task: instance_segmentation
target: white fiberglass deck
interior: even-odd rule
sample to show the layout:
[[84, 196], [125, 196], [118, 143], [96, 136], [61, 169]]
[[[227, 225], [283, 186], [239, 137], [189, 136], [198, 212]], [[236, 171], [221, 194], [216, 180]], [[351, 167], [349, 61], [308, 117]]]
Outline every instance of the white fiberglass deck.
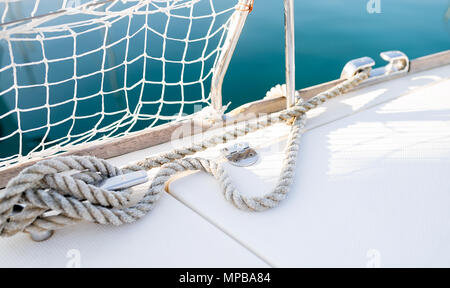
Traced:
[[[196, 173], [173, 181], [170, 185], [170, 194], [165, 194], [155, 209], [136, 224], [115, 227], [85, 224], [58, 231], [50, 240], [40, 243], [33, 242], [24, 235], [0, 240], [0, 267], [23, 266], [65, 266], [71, 259], [72, 248], [79, 252], [81, 266], [163, 266], [256, 266], [260, 267], [315, 266], [389, 267], [396, 266], [450, 266], [450, 65], [355, 91], [325, 104], [310, 113], [298, 158], [295, 182], [287, 199], [278, 208], [262, 213], [241, 212], [224, 200], [219, 187], [215, 180], [203, 173]], [[253, 195], [268, 192], [275, 183], [280, 169], [284, 145], [289, 127], [280, 124], [241, 138], [255, 147], [261, 158], [254, 166], [243, 168], [227, 166], [238, 188]], [[172, 147], [168, 143], [112, 159], [113, 164], [121, 165]], [[216, 158], [220, 157], [217, 147], [199, 155]]]

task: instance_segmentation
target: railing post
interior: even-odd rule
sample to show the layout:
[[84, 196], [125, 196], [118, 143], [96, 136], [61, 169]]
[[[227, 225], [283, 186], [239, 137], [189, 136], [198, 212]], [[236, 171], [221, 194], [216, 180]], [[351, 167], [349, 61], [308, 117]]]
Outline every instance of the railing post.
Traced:
[[248, 15], [252, 11], [254, 0], [239, 0], [235, 11], [231, 17], [229, 26], [229, 30], [213, 74], [210, 93], [212, 106], [218, 113], [222, 113], [222, 86], [224, 78], [230, 62], [238, 41]]
[[295, 104], [295, 52], [295, 34], [294, 11], [294, 0], [284, 0], [285, 27], [285, 60], [286, 82], [286, 103], [288, 108]]

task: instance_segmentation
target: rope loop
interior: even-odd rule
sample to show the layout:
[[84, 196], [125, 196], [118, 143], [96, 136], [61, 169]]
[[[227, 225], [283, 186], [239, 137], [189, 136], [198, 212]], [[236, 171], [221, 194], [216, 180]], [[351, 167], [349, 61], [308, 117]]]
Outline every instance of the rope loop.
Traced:
[[[239, 125], [221, 135], [217, 135], [188, 147], [178, 149], [144, 159], [121, 169], [114, 166], [104, 160], [89, 156], [70, 156], [58, 157], [41, 161], [25, 169], [8, 182], [7, 188], [0, 192], [0, 236], [11, 236], [23, 231], [32, 235], [42, 233], [51, 236], [53, 231], [78, 222], [82, 220], [102, 224], [118, 225], [135, 222], [150, 211], [163, 193], [165, 183], [174, 175], [185, 170], [200, 170], [214, 177], [221, 185], [225, 199], [241, 210], [262, 211], [275, 207], [285, 198], [294, 179], [294, 172], [307, 112], [328, 100], [342, 94], [355, 87], [369, 76], [369, 71], [365, 70], [325, 92], [319, 94], [307, 101], [299, 101], [289, 109], [247, 122], [243, 125]], [[291, 121], [292, 125], [286, 147], [283, 167], [276, 185], [271, 192], [259, 197], [247, 197], [236, 189], [222, 165], [211, 160], [200, 158], [186, 158], [188, 156], [282, 121]], [[98, 187], [103, 180], [137, 170], [149, 170], [156, 167], [160, 168], [142, 198], [135, 204], [131, 203], [131, 190], [127, 189], [111, 191]], [[32, 239], [46, 239], [38, 236]]]
[[129, 190], [109, 191], [96, 186], [105, 179], [126, 173], [132, 170], [122, 170], [101, 159], [89, 156], [65, 156], [41, 161], [36, 164], [25, 169], [9, 182], [5, 190], [0, 192], [0, 236], [10, 236], [22, 231], [29, 232], [34, 231], [53, 230], [76, 222], [83, 219], [93, 222], [103, 223], [110, 222], [114, 224], [118, 222], [113, 217], [101, 216], [96, 214], [125, 207], [129, 202]]

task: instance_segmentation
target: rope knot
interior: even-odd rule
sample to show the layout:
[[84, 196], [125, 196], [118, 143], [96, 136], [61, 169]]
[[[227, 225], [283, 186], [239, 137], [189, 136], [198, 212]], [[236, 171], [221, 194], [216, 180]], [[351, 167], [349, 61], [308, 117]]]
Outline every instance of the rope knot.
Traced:
[[93, 222], [118, 224], [116, 217], [102, 215], [109, 210], [119, 210], [128, 206], [130, 190], [108, 191], [97, 186], [104, 180], [130, 171], [124, 171], [110, 164], [104, 160], [88, 156], [65, 156], [42, 161], [25, 169], [16, 177], [10, 180], [5, 190], [0, 193], [0, 236], [11, 236], [19, 232], [37, 233], [57, 229], [83, 219]]

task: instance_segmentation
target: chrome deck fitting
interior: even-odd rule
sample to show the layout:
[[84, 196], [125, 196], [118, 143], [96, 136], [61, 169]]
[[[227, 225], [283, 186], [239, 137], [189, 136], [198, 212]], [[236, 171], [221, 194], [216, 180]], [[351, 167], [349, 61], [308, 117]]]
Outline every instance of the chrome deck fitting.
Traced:
[[229, 147], [221, 149], [223, 155], [232, 165], [243, 167], [252, 165], [258, 161], [258, 155], [256, 151], [250, 147], [248, 143], [243, 142], [241, 143], [237, 143]]
[[146, 171], [142, 170], [124, 174], [109, 178], [105, 180], [100, 184], [100, 188], [107, 190], [120, 190], [129, 188], [148, 182], [148, 176]]
[[410, 61], [407, 55], [400, 51], [388, 51], [380, 53], [381, 58], [389, 63], [385, 66], [373, 69], [372, 69], [375, 65], [375, 61], [369, 57], [364, 57], [352, 60], [347, 63], [343, 69], [341, 75], [341, 79], [348, 79], [352, 77], [363, 70], [370, 69], [370, 74], [369, 78], [359, 85], [359, 87], [364, 86], [370, 85], [384, 81], [391, 80], [403, 76], [409, 72], [410, 65]]

